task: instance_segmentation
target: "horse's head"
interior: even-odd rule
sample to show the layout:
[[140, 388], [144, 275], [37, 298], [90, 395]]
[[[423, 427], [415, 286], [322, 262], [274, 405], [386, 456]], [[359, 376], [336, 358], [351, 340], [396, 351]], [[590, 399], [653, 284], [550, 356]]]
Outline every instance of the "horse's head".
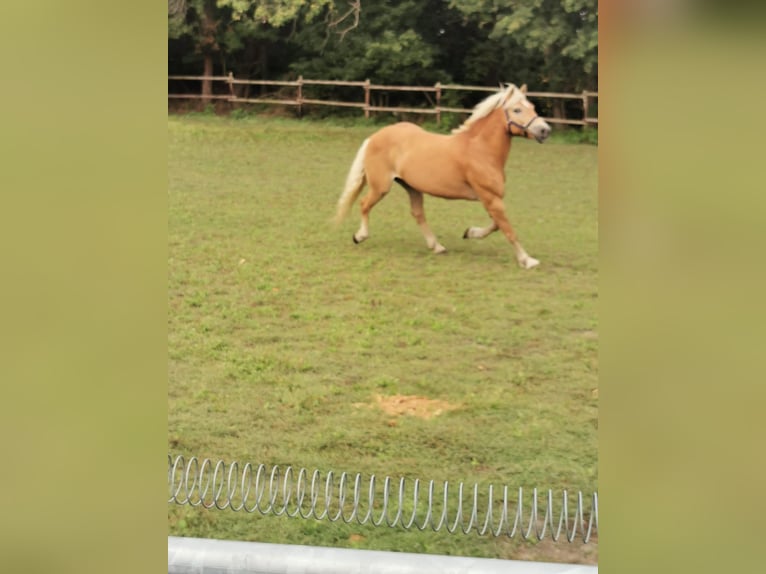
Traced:
[[535, 139], [541, 144], [550, 134], [551, 129], [548, 123], [536, 114], [534, 105], [526, 99], [527, 87], [525, 83], [520, 89], [509, 83], [502, 105], [506, 118], [508, 133], [512, 136], [522, 136]]

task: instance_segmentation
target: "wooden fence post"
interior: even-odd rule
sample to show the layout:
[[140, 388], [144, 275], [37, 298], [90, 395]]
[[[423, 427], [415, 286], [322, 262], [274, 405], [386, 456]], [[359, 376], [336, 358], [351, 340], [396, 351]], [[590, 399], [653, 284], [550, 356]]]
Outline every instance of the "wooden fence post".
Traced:
[[298, 79], [297, 92], [297, 107], [298, 117], [301, 118], [302, 116], [302, 104], [303, 96], [302, 92], [303, 82], [303, 76], [299, 75]]
[[365, 118], [369, 120], [370, 114], [370, 109], [369, 111], [370, 103], [370, 80], [366, 79], [364, 84], [365, 96], [365, 104], [364, 108]]
[[441, 102], [441, 83], [437, 82], [435, 85], [436, 93], [435, 91], [436, 105], [436, 119], [437, 125], [440, 125], [441, 113], [440, 100]]
[[584, 89], [582, 93], [583, 111], [583, 124], [586, 128], [588, 125], [588, 116], [589, 118], [588, 109], [589, 104], [588, 99], [588, 92]]
[[227, 84], [228, 83], [231, 100], [229, 101], [233, 104], [236, 97], [234, 92], [233, 83], [233, 73], [230, 71], [228, 74]]

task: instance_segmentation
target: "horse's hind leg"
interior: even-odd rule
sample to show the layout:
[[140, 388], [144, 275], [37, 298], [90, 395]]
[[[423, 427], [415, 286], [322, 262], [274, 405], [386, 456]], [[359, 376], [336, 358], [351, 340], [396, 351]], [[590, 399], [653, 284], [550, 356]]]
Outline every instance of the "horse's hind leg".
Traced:
[[360, 226], [356, 233], [352, 236], [354, 243], [358, 244], [369, 238], [369, 213], [372, 208], [385, 194], [377, 193], [371, 185], [370, 190], [361, 201], [361, 221]]
[[386, 181], [385, 177], [377, 177], [373, 174], [368, 173], [367, 176], [369, 191], [360, 202], [361, 208], [361, 221], [359, 229], [353, 236], [354, 243], [360, 243], [369, 237], [369, 214], [371, 209], [389, 192], [392, 180]]
[[426, 221], [423, 205], [423, 194], [411, 188], [402, 182], [409, 195], [411, 204], [411, 213], [420, 227], [427, 244], [428, 248], [433, 250], [437, 254], [445, 252], [446, 248], [439, 243]]
[[479, 227], [469, 227], [464, 233], [463, 238], [466, 239], [471, 238], [482, 239], [486, 237], [500, 228], [494, 221], [488, 226], [483, 228]]

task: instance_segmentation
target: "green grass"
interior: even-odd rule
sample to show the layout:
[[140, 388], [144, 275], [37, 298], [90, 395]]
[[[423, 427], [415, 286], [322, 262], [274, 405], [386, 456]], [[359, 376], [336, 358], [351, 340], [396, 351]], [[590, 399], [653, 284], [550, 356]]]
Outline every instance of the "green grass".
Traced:
[[[169, 323], [168, 327], [169, 453], [383, 475], [594, 492], [597, 488], [597, 147], [552, 141], [543, 145], [515, 139], [507, 166], [507, 210], [529, 254], [542, 260], [539, 268], [524, 272], [516, 266], [511, 247], [499, 232], [482, 241], [462, 240], [464, 228], [489, 221], [478, 203], [425, 198], [427, 220], [448, 253], [433, 256], [410, 215], [407, 194], [397, 186], [371, 213], [370, 239], [357, 247], [350, 239], [358, 224], [358, 207], [339, 228], [330, 223], [348, 169], [360, 143], [378, 127], [247, 116], [236, 119], [199, 115], [169, 118]], [[552, 546], [471, 536], [413, 532], [169, 506], [169, 531], [176, 535], [498, 557], [532, 557], [539, 560], [594, 561], [594, 547], [563, 543], [571, 552], [562, 558]], [[416, 395], [449, 402], [455, 409], [428, 420], [411, 416], [393, 417], [374, 406], [377, 396]]]

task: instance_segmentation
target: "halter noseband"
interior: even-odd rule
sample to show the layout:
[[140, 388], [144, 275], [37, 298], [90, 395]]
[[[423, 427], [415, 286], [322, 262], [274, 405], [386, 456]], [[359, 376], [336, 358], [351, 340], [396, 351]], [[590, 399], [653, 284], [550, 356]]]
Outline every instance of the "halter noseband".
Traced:
[[511, 126], [515, 126], [523, 131], [525, 136], [528, 136], [528, 127], [540, 116], [536, 115], [525, 124], [527, 125], [522, 125], [512, 120], [506, 108], [503, 108], [507, 122], [507, 129], [509, 136], [513, 135], [511, 131]]

